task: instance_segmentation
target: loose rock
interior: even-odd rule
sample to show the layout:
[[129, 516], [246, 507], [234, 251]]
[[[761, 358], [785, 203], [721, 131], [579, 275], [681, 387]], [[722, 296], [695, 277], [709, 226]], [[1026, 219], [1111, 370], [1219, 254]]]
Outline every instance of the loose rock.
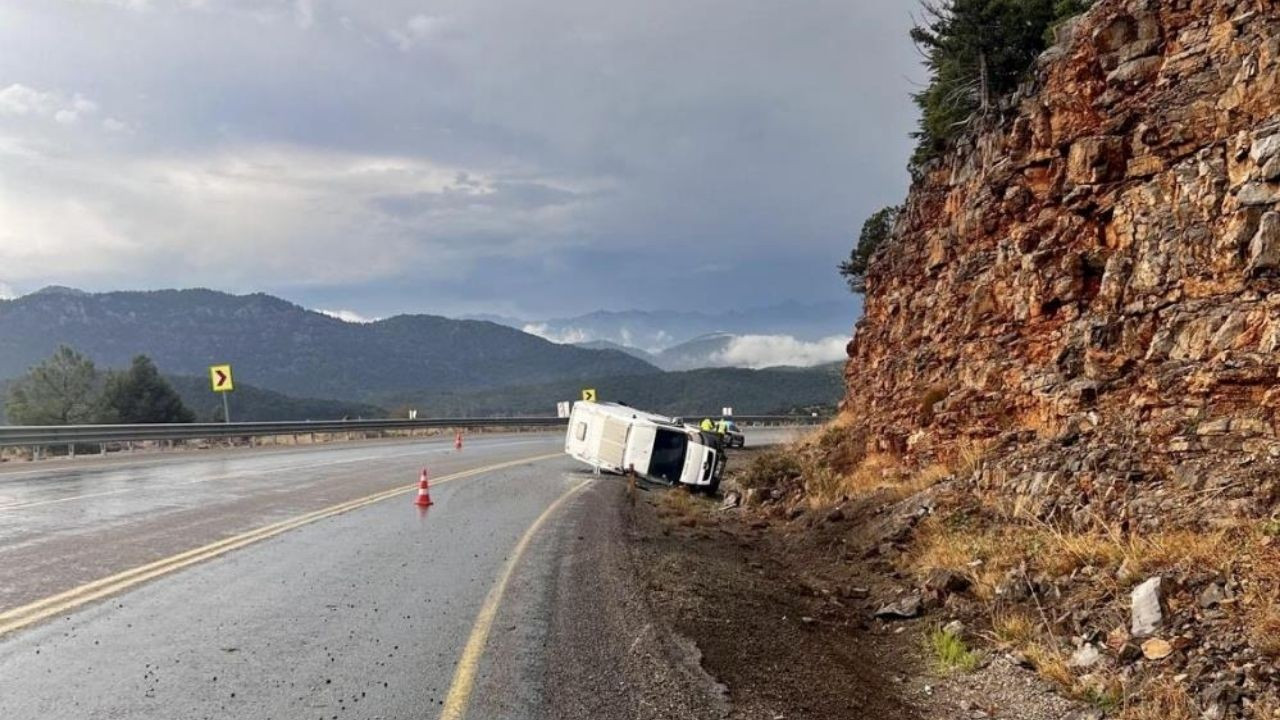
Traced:
[[1159, 638], [1151, 638], [1144, 642], [1141, 647], [1144, 657], [1150, 660], [1158, 660], [1166, 658], [1173, 653], [1173, 646], [1168, 642]]
[[922, 597], [918, 594], [911, 594], [886, 604], [876, 611], [875, 616], [881, 619], [910, 619], [920, 616], [922, 609]]
[[1130, 632], [1132, 636], [1139, 638], [1149, 637], [1160, 629], [1163, 623], [1163, 609], [1161, 593], [1161, 587], [1162, 579], [1158, 576], [1149, 579], [1134, 589], [1131, 594], [1131, 621]]
[[1102, 658], [1101, 653], [1097, 647], [1090, 643], [1086, 643], [1079, 648], [1074, 652], [1069, 660], [1068, 665], [1073, 668], [1082, 669], [1090, 668], [1097, 664]]

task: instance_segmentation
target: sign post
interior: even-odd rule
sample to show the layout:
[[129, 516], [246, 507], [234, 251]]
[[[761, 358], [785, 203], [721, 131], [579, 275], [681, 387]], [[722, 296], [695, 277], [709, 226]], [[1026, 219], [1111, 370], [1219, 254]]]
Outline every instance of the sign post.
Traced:
[[211, 387], [213, 392], [220, 394], [222, 398], [224, 413], [224, 423], [231, 423], [229, 408], [228, 394], [234, 390], [234, 385], [231, 364], [214, 365], [209, 368]]
[[723, 407], [721, 413], [723, 417], [731, 417], [733, 414], [733, 407]]

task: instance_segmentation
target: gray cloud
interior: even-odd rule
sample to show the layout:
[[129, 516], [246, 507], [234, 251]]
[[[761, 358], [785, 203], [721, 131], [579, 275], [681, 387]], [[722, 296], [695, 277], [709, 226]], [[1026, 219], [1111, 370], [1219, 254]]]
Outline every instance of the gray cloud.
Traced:
[[465, 173], [461, 173], [454, 182], [437, 191], [381, 195], [371, 198], [372, 205], [383, 213], [402, 218], [410, 218], [443, 211], [479, 211], [526, 210], [561, 207], [586, 199], [588, 195], [536, 182], [500, 180], [484, 183]]
[[905, 35], [912, 3], [899, 0], [776, 2], [772, 0], [435, 0], [296, 0], [18, 0], [0, 6], [0, 42], [7, 50], [0, 76], [0, 270], [19, 291], [54, 282], [96, 288], [202, 285], [278, 292], [318, 307], [342, 307], [371, 317], [412, 310], [459, 312], [505, 308], [536, 316], [579, 312], [583, 296], [604, 307], [674, 307], [692, 296], [752, 297], [754, 304], [790, 298], [834, 298], [845, 292], [833, 270], [867, 212], [901, 198], [913, 115], [907, 94], [918, 63]]

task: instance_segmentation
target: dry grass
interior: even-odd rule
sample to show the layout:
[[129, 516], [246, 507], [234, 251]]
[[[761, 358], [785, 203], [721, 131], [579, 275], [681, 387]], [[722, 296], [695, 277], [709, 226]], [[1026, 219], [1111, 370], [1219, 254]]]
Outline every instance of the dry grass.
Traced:
[[841, 476], [831, 469], [821, 466], [812, 466], [806, 471], [804, 476], [805, 498], [808, 504], [815, 508], [830, 505], [844, 499], [846, 495], [843, 491], [844, 484]]
[[845, 428], [829, 425], [818, 431], [805, 442], [801, 454], [805, 456], [808, 462], [814, 466], [823, 467], [841, 475], [851, 472], [862, 463], [867, 453], [867, 440], [863, 434]]
[[1016, 648], [1023, 647], [1032, 641], [1037, 633], [1037, 622], [1029, 614], [1014, 610], [1006, 610], [995, 613], [992, 618], [992, 631], [997, 641], [1006, 646]]
[[1067, 665], [1067, 657], [1060, 651], [1048, 645], [1034, 642], [1027, 645], [1021, 650], [1042, 677], [1068, 690], [1073, 689], [1076, 684], [1076, 677]]
[[[806, 495], [811, 506], [819, 507], [837, 502], [879, 494], [884, 500], [892, 502], [908, 498], [952, 477], [967, 477], [979, 466], [986, 452], [986, 445], [977, 442], [967, 443], [951, 450], [945, 459], [913, 472], [898, 455], [886, 452], [853, 453], [847, 448], [836, 450], [842, 446], [831, 438], [833, 428], [828, 428], [816, 441], [818, 450], [802, 461]], [[848, 465], [856, 454], [857, 462]]]
[[1027, 542], [1030, 536], [1013, 528], [971, 525], [968, 518], [962, 515], [954, 515], [948, 518], [930, 517], [917, 526], [915, 540], [907, 555], [908, 565], [922, 575], [933, 569], [944, 569], [965, 573], [970, 578], [974, 595], [982, 600], [990, 601], [995, 599], [997, 587], [1007, 573], [1031, 556], [1034, 550]]
[[1118, 676], [1095, 673], [1079, 677], [1068, 666], [1068, 656], [1053, 642], [1030, 641], [1021, 646], [1021, 651], [1042, 678], [1056, 685], [1065, 693], [1108, 713], [1112, 713], [1124, 706], [1127, 696], [1125, 687]]
[[1270, 658], [1280, 658], [1280, 603], [1273, 597], [1268, 597], [1253, 613], [1249, 620], [1251, 644], [1257, 651]]
[[[907, 569], [922, 574], [937, 568], [960, 572], [970, 578], [972, 596], [984, 602], [991, 619], [990, 637], [1002, 647], [1020, 651], [1043, 677], [1068, 693], [1124, 720], [1189, 720], [1199, 715], [1186, 688], [1166, 676], [1141, 680], [1101, 671], [1079, 674], [1069, 667], [1062, 630], [1052, 625], [1065, 603], [1102, 607], [1124, 604], [1129, 587], [1154, 574], [1206, 571], [1243, 580], [1249, 590], [1241, 602], [1252, 646], [1267, 657], [1280, 658], [1280, 547], [1280, 521], [1229, 525], [1206, 531], [1172, 529], [1144, 536], [1120, 531], [1118, 524], [1096, 516], [1085, 529], [1037, 521], [1033, 506], [1011, 503], [998, 476], [983, 476], [979, 491], [962, 497], [946, 492], [938, 495], [942, 507], [919, 523], [901, 559]], [[970, 479], [981, 469], [988, 447], [976, 442], [940, 448], [936, 463], [914, 470], [903, 457], [887, 452], [866, 452], [867, 442], [837, 422], [815, 434], [794, 450], [795, 465], [780, 474], [794, 474], [813, 507], [871, 496], [891, 502], [911, 496], [954, 477]], [[1089, 580], [1061, 585], [1069, 596], [1052, 602], [1044, 598], [1011, 605], [997, 590], [1005, 583], [1042, 575], [1056, 579], [1082, 574]], [[976, 652], [957, 639], [935, 630], [928, 638], [930, 650], [943, 669], [966, 668]], [[925, 397], [929, 412], [943, 398]], [[1041, 609], [1039, 601], [1055, 605]], [[1139, 683], [1137, 691], [1124, 683]]]
[[662, 493], [657, 504], [657, 513], [660, 518], [669, 519], [685, 527], [694, 527], [702, 523], [705, 519], [705, 503], [697, 498], [693, 493], [683, 487], [674, 487]]
[[799, 482], [803, 476], [805, 469], [796, 452], [789, 448], [770, 450], [759, 455], [737, 475], [737, 481], [743, 488], [770, 488], [789, 485]]
[[1100, 590], [1115, 592], [1150, 575], [1180, 568], [1228, 572], [1241, 558], [1243, 545], [1248, 542], [1248, 532], [1243, 526], [1210, 532], [1172, 531], [1153, 536], [1123, 538], [1112, 532], [1058, 530], [1046, 524], [1001, 524], [988, 518], [976, 517], [957, 512], [946, 518], [932, 517], [918, 527], [914, 546], [909, 553], [909, 564], [921, 573], [937, 568], [969, 573], [977, 598], [993, 600], [996, 586], [1012, 569], [1024, 567], [1032, 574], [1043, 572], [1052, 577], [1064, 577], [1090, 566], [1100, 572], [1098, 577], [1113, 578], [1121, 574], [1121, 581], [1101, 583]]
[[955, 475], [962, 478], [970, 476], [980, 467], [990, 448], [990, 443], [975, 440], [960, 445], [954, 449], [954, 455], [951, 465]]
[[829, 469], [821, 466], [812, 471], [813, 475], [823, 479], [822, 483], [814, 483], [807, 474], [806, 492], [811, 505], [818, 506], [840, 501], [847, 498], [856, 498], [866, 496], [896, 484], [893, 479], [901, 470], [901, 461], [895, 456], [884, 453], [874, 453], [865, 456], [855, 469], [845, 474], [836, 474]]
[[[1078, 673], [1068, 666], [1064, 629], [1052, 625], [1065, 606], [1078, 605], [1115, 610], [1126, 603], [1129, 588], [1154, 574], [1211, 573], [1240, 580], [1247, 589], [1237, 606], [1251, 645], [1267, 658], [1280, 659], [1280, 519], [1245, 521], [1204, 530], [1170, 529], [1144, 535], [1120, 531], [1120, 524], [1104, 517], [1086, 518], [1088, 527], [1074, 527], [1037, 520], [1038, 508], [1028, 500], [1021, 507], [1006, 494], [1007, 485], [994, 473], [982, 476], [978, 491], [962, 496], [947, 492], [939, 494], [940, 509], [920, 522], [901, 559], [907, 569], [922, 575], [936, 568], [964, 573], [971, 581], [971, 595], [984, 603], [991, 620], [989, 637], [1002, 647], [1020, 651], [1043, 677], [1069, 694], [1123, 720], [1192, 720], [1200, 715], [1185, 686], [1166, 675], [1123, 675], [1104, 670]], [[941, 448], [936, 463], [912, 471], [902, 457], [887, 452], [853, 453], [849, 430], [833, 426], [812, 438], [800, 464], [810, 504], [821, 505], [846, 499], [873, 496], [890, 501], [906, 498], [953, 477], [970, 479], [981, 469], [988, 448], [978, 443]], [[1081, 581], [1060, 584], [1068, 596], [1013, 604], [997, 591], [1004, 583], [1043, 575], [1056, 580], [1076, 575]], [[963, 667], [973, 650], [936, 630], [928, 639], [931, 652], [943, 668]], [[1280, 700], [1267, 696], [1262, 718], [1280, 710]], [[925, 397], [929, 409], [942, 398]]]
[[1261, 543], [1265, 535], [1256, 525], [1239, 524], [1207, 532], [1173, 530], [1146, 537], [1124, 537], [1107, 526], [1084, 532], [1060, 530], [1043, 523], [1015, 522], [993, 518], [976, 507], [929, 518], [918, 526], [915, 540], [906, 557], [912, 569], [922, 573], [937, 567], [966, 573], [971, 579], [974, 596], [988, 603], [995, 642], [1022, 652], [1041, 675], [1070, 694], [1124, 720], [1189, 720], [1200, 716], [1184, 687], [1166, 677], [1155, 678], [1139, 692], [1130, 693], [1118, 675], [1094, 672], [1077, 678], [1051, 629], [1033, 605], [1000, 606], [996, 590], [1009, 576], [1045, 574], [1061, 578], [1091, 566], [1095, 571], [1088, 583], [1078, 584], [1065, 602], [1096, 604], [1123, 602], [1129, 586], [1153, 574], [1204, 569], [1245, 579], [1254, 590], [1247, 603], [1252, 646], [1269, 657], [1280, 657], [1280, 603], [1276, 591], [1280, 586], [1280, 553]]
[[1201, 717], [1195, 702], [1183, 685], [1170, 678], [1158, 678], [1147, 686], [1135, 697], [1127, 698], [1128, 705], [1119, 716], [1120, 720], [1195, 720]]

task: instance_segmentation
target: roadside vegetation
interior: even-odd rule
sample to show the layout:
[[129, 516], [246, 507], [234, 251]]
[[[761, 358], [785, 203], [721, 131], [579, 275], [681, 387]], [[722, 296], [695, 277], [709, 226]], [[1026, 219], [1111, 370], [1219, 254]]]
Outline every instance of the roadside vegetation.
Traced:
[[[223, 421], [221, 400], [210, 391], [208, 378], [164, 374], [147, 355], [137, 356], [126, 370], [102, 371], [91, 359], [74, 349], [62, 345], [53, 355], [30, 369], [22, 378], [0, 382], [0, 424], [35, 425], [216, 422]], [[288, 421], [386, 417], [387, 411], [377, 405], [335, 400], [292, 397], [243, 383], [238, 383], [232, 401], [234, 419], [249, 421]]]
[[1089, 8], [1092, 0], [944, 0], [924, 2], [921, 18], [911, 32], [911, 38], [924, 57], [930, 80], [924, 89], [912, 96], [921, 112], [919, 127], [914, 136], [919, 142], [910, 164], [914, 174], [953, 147], [955, 141], [983, 120], [996, 115], [999, 99], [1015, 90], [1027, 76], [1036, 58], [1052, 43], [1052, 28]]
[[[794, 446], [763, 452], [738, 474], [738, 483], [774, 503], [760, 509], [776, 518], [826, 517], [837, 507], [851, 524], [843, 542], [890, 559], [894, 575], [925, 585], [936, 572], [960, 578], [963, 590], [949, 594], [942, 607], [947, 617], [960, 617], [972, 631], [961, 633], [934, 626], [924, 636], [925, 649], [942, 671], [973, 670], [983, 652], [1007, 653], [1073, 698], [1123, 720], [1199, 718], [1199, 705], [1179, 671], [1196, 651], [1210, 651], [1224, 642], [1250, 648], [1260, 662], [1275, 663], [1280, 652], [1280, 523], [1242, 519], [1204, 528], [1169, 527], [1143, 532], [1097, 518], [1081, 528], [1041, 521], [1031, 508], [1009, 497], [998, 485], [979, 482], [986, 448], [975, 442], [939, 462], [919, 469], [891, 452], [867, 451], [866, 441], [836, 421]], [[1153, 576], [1167, 578], [1169, 611], [1194, 614], [1196, 620], [1169, 621], [1155, 645], [1129, 635], [1131, 591]], [[1272, 717], [1274, 697], [1264, 695], [1257, 704], [1269, 709], [1254, 717]], [[1096, 659], [1073, 657], [1086, 644], [1097, 649]], [[894, 525], [898, 517], [912, 517], [908, 526]], [[1211, 585], [1224, 599], [1204, 594]], [[886, 557], [886, 536], [893, 549]]]
[[55, 425], [101, 423], [190, 423], [196, 417], [184, 404], [173, 388], [160, 374], [153, 362], [145, 355], [136, 356], [127, 370], [101, 372], [91, 360], [70, 347], [60, 346], [53, 355], [35, 366], [23, 377], [10, 385], [5, 402], [5, 415], [10, 423], [25, 425]]
[[[930, 164], [955, 147], [957, 142], [986, 120], [998, 117], [1000, 99], [1015, 90], [1027, 77], [1037, 57], [1052, 44], [1056, 27], [1090, 8], [1094, 0], [925, 0], [910, 37], [924, 58], [929, 77], [924, 88], [911, 96], [921, 113], [917, 130], [911, 135], [918, 141], [908, 166], [913, 177], [920, 178]], [[854, 293], [866, 293], [867, 269], [875, 252], [887, 242], [904, 208], [898, 205], [878, 209], [864, 221], [855, 247], [837, 269]]]
[[857, 293], [866, 293], [866, 273], [872, 256], [878, 248], [882, 246], [891, 235], [902, 210], [901, 206], [888, 206], [874, 213], [864, 222], [856, 245], [851, 252], [850, 258], [839, 265], [839, 272], [846, 281], [851, 291]]
[[980, 653], [970, 648], [961, 633], [947, 627], [943, 627], [931, 631], [928, 636], [928, 644], [940, 668], [945, 672], [971, 672], [976, 669], [981, 659]]

